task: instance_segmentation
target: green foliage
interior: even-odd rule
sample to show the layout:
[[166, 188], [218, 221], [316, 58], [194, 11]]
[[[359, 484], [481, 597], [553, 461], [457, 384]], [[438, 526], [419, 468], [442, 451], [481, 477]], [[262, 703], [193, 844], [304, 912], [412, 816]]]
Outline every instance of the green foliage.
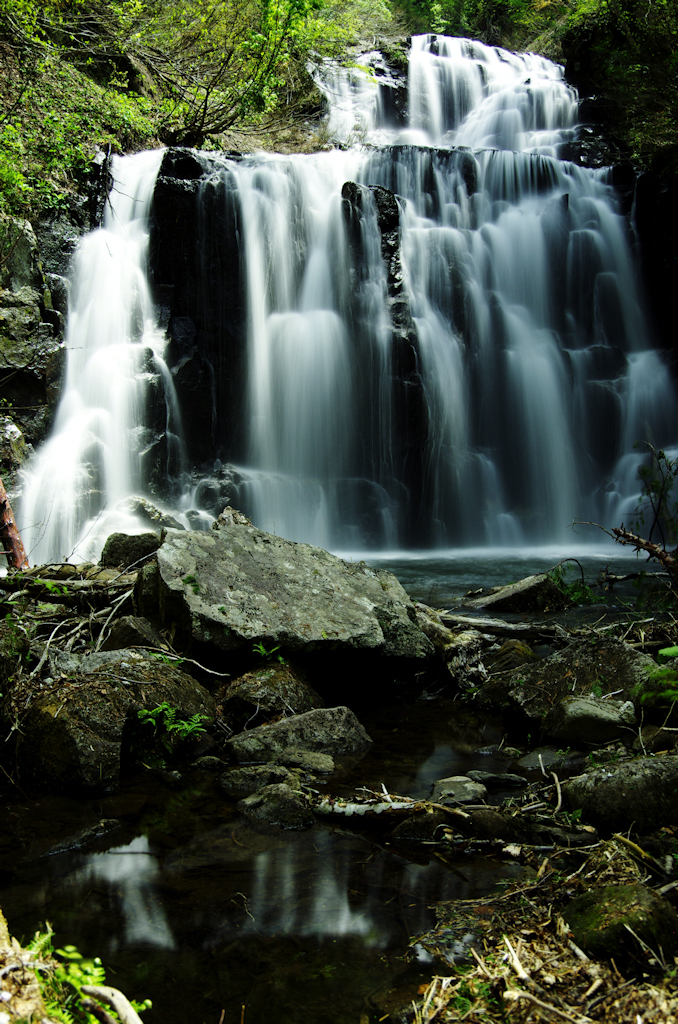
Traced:
[[41, 585], [51, 594], [58, 596], [67, 595], [69, 592], [68, 587], [53, 580], [45, 580], [36, 578], [34, 583]]
[[567, 583], [565, 579], [565, 571], [563, 567], [567, 562], [576, 562], [576, 559], [566, 559], [549, 571], [548, 575], [558, 587], [564, 595], [577, 605], [583, 605], [596, 603], [601, 599], [584, 580], [583, 572], [580, 565], [580, 573], [574, 581]]
[[634, 697], [647, 706], [656, 707], [666, 707], [678, 701], [678, 668], [674, 666], [658, 666], [657, 668], [648, 670], [647, 679], [634, 688]]
[[148, 99], [123, 92], [113, 87], [105, 88], [49, 49], [37, 59], [35, 55], [25, 60], [15, 52], [5, 53], [0, 69], [14, 85], [0, 99], [0, 212], [31, 217], [42, 211], [51, 212], [68, 209], [75, 193], [86, 179], [97, 146], [120, 150], [141, 146], [152, 146], [158, 137], [151, 116], [153, 105]]
[[281, 655], [276, 653], [281, 648], [277, 645], [268, 649], [262, 641], [253, 642], [253, 652], [267, 661], [277, 660], [280, 664], [286, 664], [286, 659]]
[[137, 713], [139, 721], [144, 725], [153, 728], [153, 741], [157, 741], [170, 755], [174, 754], [178, 746], [186, 740], [197, 738], [205, 732], [205, 728], [202, 723], [208, 720], [207, 716], [200, 714], [195, 714], [188, 718], [182, 717], [177, 710], [167, 702], [163, 702], [153, 709], [140, 709]]
[[200, 584], [196, 576], [190, 574], [182, 578], [182, 582], [188, 586], [190, 586], [194, 594], [199, 594], [201, 589]]
[[[26, 948], [48, 968], [36, 971], [49, 1019], [64, 1024], [97, 1024], [98, 1018], [83, 1007], [82, 986], [101, 986], [106, 984], [106, 972], [99, 957], [91, 959], [83, 957], [75, 946], [70, 945], [54, 950], [52, 942], [53, 934], [51, 927], [48, 923], [44, 932], [37, 932]], [[151, 1007], [151, 1000], [147, 999], [142, 1003], [132, 1000], [131, 1005], [139, 1013]], [[109, 1009], [108, 1013], [117, 1021], [117, 1014]]]
[[175, 655], [168, 655], [161, 652], [151, 651], [150, 656], [154, 659], [166, 664], [174, 665], [178, 667], [184, 663], [186, 659]]
[[564, 49], [578, 64], [584, 75], [584, 87], [591, 92], [605, 92], [608, 114], [618, 134], [630, 146], [634, 160], [646, 164], [658, 149], [678, 142], [678, 122], [674, 116], [678, 89], [676, 57], [678, 39], [678, 9], [672, 0], [576, 0], [569, 9], [563, 36]]

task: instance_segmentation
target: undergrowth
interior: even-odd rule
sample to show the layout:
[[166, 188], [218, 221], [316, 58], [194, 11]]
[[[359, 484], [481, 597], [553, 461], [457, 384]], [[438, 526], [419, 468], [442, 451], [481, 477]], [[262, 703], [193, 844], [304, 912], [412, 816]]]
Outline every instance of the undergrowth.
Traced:
[[[102, 1008], [97, 1006], [97, 1016], [87, 1009], [85, 1003], [90, 1002], [82, 991], [83, 986], [102, 986], [106, 984], [106, 971], [99, 957], [85, 958], [73, 944], [54, 949], [52, 941], [54, 932], [48, 923], [43, 931], [37, 932], [26, 948], [41, 962], [41, 970], [35, 970], [49, 1019], [60, 1024], [97, 1024]], [[151, 1007], [151, 999], [141, 1002], [130, 1000], [131, 1004], [138, 1014]], [[114, 1020], [120, 1019], [113, 1009], [108, 1008], [105, 1012]]]
[[123, 81], [113, 78], [105, 85], [99, 84], [53, 52], [36, 58], [22, 55], [10, 47], [0, 45], [0, 72], [5, 76], [0, 95], [0, 212], [31, 218], [39, 214], [67, 211], [85, 184], [96, 149], [120, 152], [153, 147], [157, 142], [155, 123], [157, 112], [149, 99], [125, 90]]
[[207, 716], [197, 713], [189, 717], [183, 717], [176, 708], [165, 701], [152, 709], [141, 709], [136, 713], [141, 727], [149, 727], [152, 731], [149, 736], [148, 728], [136, 729], [132, 742], [132, 752], [150, 767], [163, 767], [167, 757], [171, 758], [176, 756], [185, 742], [198, 738], [205, 733], [204, 721], [208, 721]]

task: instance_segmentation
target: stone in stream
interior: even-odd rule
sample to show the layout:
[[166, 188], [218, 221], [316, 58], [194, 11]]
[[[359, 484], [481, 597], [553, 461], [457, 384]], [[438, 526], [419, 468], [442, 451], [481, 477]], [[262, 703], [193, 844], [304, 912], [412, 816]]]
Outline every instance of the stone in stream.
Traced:
[[299, 788], [293, 773], [281, 765], [272, 763], [255, 765], [247, 765], [230, 769], [223, 773], [219, 780], [220, 787], [228, 796], [239, 799], [252, 794], [270, 785], [284, 783], [293, 788]]
[[311, 827], [316, 820], [305, 796], [296, 788], [282, 782], [268, 785], [240, 801], [236, 807], [248, 817], [266, 826], [279, 827], [285, 829], [303, 829]]
[[431, 802], [446, 805], [452, 805], [468, 803], [482, 803], [487, 795], [487, 788], [481, 783], [473, 780], [467, 776], [455, 776], [438, 780], [434, 785], [431, 797]]
[[276, 760], [289, 749], [319, 752], [333, 757], [348, 754], [364, 753], [371, 747], [372, 741], [354, 713], [346, 707], [317, 709], [243, 732], [231, 738], [227, 746], [234, 759], [240, 763], [263, 763]]

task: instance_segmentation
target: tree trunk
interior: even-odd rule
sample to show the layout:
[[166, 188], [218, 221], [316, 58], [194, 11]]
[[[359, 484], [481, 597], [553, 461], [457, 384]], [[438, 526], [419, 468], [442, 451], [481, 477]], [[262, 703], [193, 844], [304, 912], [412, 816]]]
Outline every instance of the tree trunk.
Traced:
[[24, 570], [30, 567], [20, 534], [15, 524], [12, 509], [5, 488], [0, 478], [0, 539], [10, 567]]

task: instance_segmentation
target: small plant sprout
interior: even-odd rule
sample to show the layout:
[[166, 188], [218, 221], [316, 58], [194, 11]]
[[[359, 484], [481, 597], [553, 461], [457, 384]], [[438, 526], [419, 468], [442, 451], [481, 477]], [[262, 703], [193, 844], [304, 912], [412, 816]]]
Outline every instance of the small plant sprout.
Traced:
[[280, 650], [279, 644], [270, 648], [266, 647], [263, 641], [258, 641], [253, 644], [252, 651], [267, 661], [277, 660], [281, 664], [286, 664], [286, 659], [281, 655], [275, 653]]

